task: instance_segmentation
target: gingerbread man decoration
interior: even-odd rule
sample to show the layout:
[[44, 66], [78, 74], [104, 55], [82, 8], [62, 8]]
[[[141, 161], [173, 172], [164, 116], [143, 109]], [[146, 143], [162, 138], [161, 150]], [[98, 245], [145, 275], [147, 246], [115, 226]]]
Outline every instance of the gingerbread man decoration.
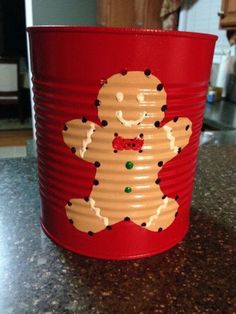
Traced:
[[162, 184], [158, 177], [158, 173], [166, 163], [179, 154], [189, 142], [192, 126], [191, 121], [185, 117], [177, 117], [160, 127], [168, 107], [166, 103], [166, 93], [164, 87], [157, 77], [151, 74], [150, 70], [142, 71], [133, 71], [114, 74], [102, 86], [99, 92], [95, 103], [98, 107], [98, 115], [102, 124], [100, 125], [88, 120], [84, 117], [66, 122], [63, 132], [64, 142], [77, 157], [94, 164], [96, 168], [96, 174], [90, 195], [85, 195], [83, 199], [70, 199], [65, 207], [68, 219], [77, 229], [91, 235], [106, 228], [112, 231], [112, 225], [121, 221], [131, 221], [141, 227], [154, 232], [162, 231], [172, 224], [178, 212], [178, 196], [173, 199], [163, 193], [161, 188]]

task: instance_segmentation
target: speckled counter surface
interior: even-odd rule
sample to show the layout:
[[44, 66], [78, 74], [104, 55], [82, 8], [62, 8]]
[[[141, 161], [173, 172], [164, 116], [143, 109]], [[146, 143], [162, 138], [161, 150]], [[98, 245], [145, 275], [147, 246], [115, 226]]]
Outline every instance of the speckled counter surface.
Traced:
[[107, 261], [88, 258], [76, 255], [57, 246], [48, 239], [41, 230], [38, 217], [40, 204], [37, 187], [36, 160], [32, 158], [0, 160], [0, 246], [1, 250], [0, 263], [0, 313], [58, 313], [163, 313], [167, 314], [186, 313], [236, 313], [236, 174], [236, 146], [224, 145], [216, 146], [206, 145], [201, 148], [191, 214], [191, 224], [189, 232], [183, 241], [171, 250], [160, 255], [145, 259], [126, 261]]

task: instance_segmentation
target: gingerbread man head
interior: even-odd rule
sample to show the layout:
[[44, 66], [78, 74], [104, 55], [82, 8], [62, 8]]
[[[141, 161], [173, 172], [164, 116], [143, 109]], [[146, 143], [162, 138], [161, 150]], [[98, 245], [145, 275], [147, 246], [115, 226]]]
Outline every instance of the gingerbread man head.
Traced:
[[144, 72], [138, 71], [132, 71], [121, 74], [119, 73], [111, 76], [99, 91], [97, 104], [99, 104], [98, 113], [100, 119], [103, 126], [115, 128], [117, 126], [122, 127], [122, 133], [127, 128], [137, 129], [140, 124], [144, 127], [153, 127], [154, 124], [157, 128], [164, 117], [165, 111], [167, 109], [166, 100], [166, 93], [163, 86], [157, 77], [153, 76], [149, 70], [145, 70]]

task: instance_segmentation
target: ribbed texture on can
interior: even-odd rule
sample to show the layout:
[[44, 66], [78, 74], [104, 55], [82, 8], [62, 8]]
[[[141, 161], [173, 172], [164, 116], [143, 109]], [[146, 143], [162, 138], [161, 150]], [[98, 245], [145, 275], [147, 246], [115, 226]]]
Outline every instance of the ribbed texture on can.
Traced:
[[[72, 214], [68, 206], [68, 217], [82, 232], [88, 232], [94, 225], [94, 232], [104, 229], [107, 225], [111, 225], [128, 217], [140, 226], [150, 224], [150, 217], [156, 213], [156, 209], [164, 202], [163, 197], [168, 197], [169, 201], [173, 201], [158, 223], [149, 230], [156, 231], [167, 228], [173, 221], [178, 212], [180, 203], [183, 208], [188, 208], [190, 202], [196, 159], [205, 95], [205, 86], [166, 86], [165, 89], [171, 91], [168, 95], [168, 109], [163, 113], [161, 107], [167, 103], [165, 91], [156, 108], [152, 98], [147, 105], [152, 106], [151, 118], [146, 125], [145, 120], [137, 126], [124, 128], [123, 124], [114, 116], [119, 104], [115, 91], [125, 91], [122, 74], [118, 74], [114, 84], [109, 80], [105, 87], [101, 88], [91, 107], [89, 90], [95, 90], [95, 86], [58, 85], [53, 83], [34, 80], [34, 98], [36, 106], [36, 122], [39, 163], [39, 175], [40, 191], [43, 197], [47, 198], [50, 208], [62, 214], [65, 209], [66, 203], [63, 208], [58, 204], [73, 199], [73, 210], [77, 214]], [[89, 161], [79, 155], [79, 151], [73, 153], [73, 148], [81, 145], [83, 139], [80, 139], [82, 120], [86, 115], [86, 126], [91, 122], [96, 124], [96, 131], [92, 136], [92, 144], [87, 146], [90, 151]], [[141, 133], [144, 144], [140, 151], [122, 149], [117, 151], [112, 146], [112, 142], [119, 134], [128, 139], [139, 138]], [[130, 94], [142, 92], [141, 86], [135, 87], [135, 83], [126, 86], [125, 98], [131, 99], [130, 103], [141, 106], [142, 110], [148, 111], [146, 100], [139, 102]], [[102, 217], [108, 218], [104, 226], [100, 226], [100, 221], [96, 215], [91, 215], [88, 204], [83, 198], [90, 198], [92, 194], [97, 206], [101, 211]], [[175, 142], [180, 142], [176, 152], [171, 151], [167, 132], [164, 127], [170, 124], [174, 129]], [[100, 100], [100, 115], [108, 119], [109, 125], [109, 131], [102, 127], [95, 107], [96, 99]], [[125, 116], [138, 117], [138, 109], [125, 103], [123, 112]], [[145, 97], [154, 90], [150, 87], [150, 91], [144, 84], [151, 80], [142, 73], [145, 92]], [[81, 215], [84, 216], [84, 223], [89, 220], [88, 227], [80, 225]], [[81, 107], [77, 100], [78, 95], [82, 95], [83, 103]], [[63, 139], [63, 132], [67, 134], [68, 148]], [[127, 169], [126, 164], [129, 160], [133, 165], [133, 169]], [[94, 186], [95, 178], [99, 178], [99, 186]], [[160, 124], [157, 129], [153, 124], [159, 120]], [[105, 101], [112, 103], [109, 107], [104, 106]], [[96, 169], [95, 161], [103, 165]], [[124, 191], [129, 187], [133, 192]], [[140, 81], [138, 74], [136, 79]], [[162, 165], [158, 166], [159, 161]]]
[[202, 35], [151, 32], [120, 29], [103, 30], [80, 28], [73, 28], [73, 32], [65, 28], [43, 28], [29, 29], [30, 39], [36, 120], [39, 181], [42, 208], [41, 219], [43, 228], [50, 238], [64, 247], [78, 253], [94, 257], [114, 259], [127, 259], [148, 256], [164, 251], [179, 242], [187, 231], [189, 222], [189, 212], [205, 98], [213, 53], [215, 37]]

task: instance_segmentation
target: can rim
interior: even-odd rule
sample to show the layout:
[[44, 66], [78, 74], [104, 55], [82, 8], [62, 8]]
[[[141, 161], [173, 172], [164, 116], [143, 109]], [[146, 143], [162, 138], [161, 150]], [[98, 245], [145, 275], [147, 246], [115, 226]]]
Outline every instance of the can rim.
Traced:
[[178, 37], [183, 37], [203, 39], [214, 40], [215, 42], [218, 38], [218, 36], [213, 34], [194, 32], [169, 30], [153, 29], [131, 28], [111, 27], [87, 26], [67, 25], [39, 25], [35, 26], [31, 26], [26, 29], [28, 33], [37, 32], [67, 32], [90, 33], [100, 33], [107, 34], [111, 33], [115, 34], [119, 34], [148, 35], [169, 36]]

